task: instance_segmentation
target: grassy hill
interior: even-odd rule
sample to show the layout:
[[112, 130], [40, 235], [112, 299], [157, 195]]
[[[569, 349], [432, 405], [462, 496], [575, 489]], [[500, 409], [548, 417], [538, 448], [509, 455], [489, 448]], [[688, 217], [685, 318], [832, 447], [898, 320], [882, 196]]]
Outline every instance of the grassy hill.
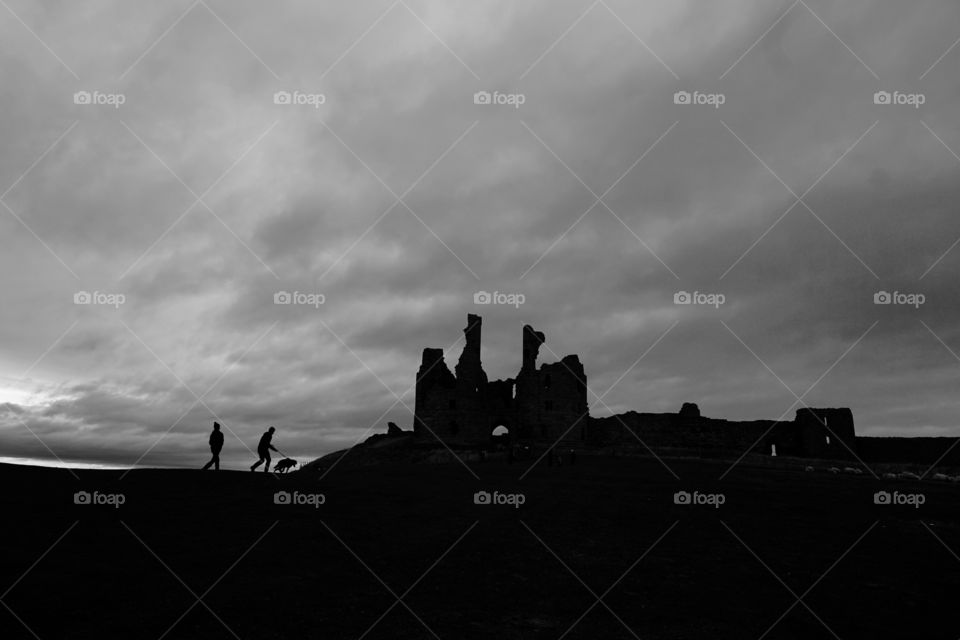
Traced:
[[[17, 617], [41, 638], [78, 637], [209, 638], [398, 638], [587, 638], [760, 638], [861, 638], [955, 638], [960, 636], [960, 616], [955, 607], [960, 575], [960, 484], [900, 481], [741, 464], [720, 480], [730, 463], [683, 459], [640, 458], [580, 456], [574, 466], [539, 466], [527, 474], [529, 461], [420, 462], [403, 455], [375, 464], [360, 450], [287, 477], [248, 472], [175, 470], [77, 471], [0, 465], [7, 519], [2, 569], [7, 610], [0, 610], [0, 638], [34, 638]], [[881, 490], [925, 497], [922, 506], [874, 504], [874, 493]], [[723, 505], [675, 505], [674, 494], [723, 495]], [[522, 496], [523, 504], [474, 504], [475, 492]], [[73, 504], [77, 491], [90, 492], [92, 501], [122, 494], [124, 504]], [[276, 492], [286, 492], [295, 504], [275, 504]]]

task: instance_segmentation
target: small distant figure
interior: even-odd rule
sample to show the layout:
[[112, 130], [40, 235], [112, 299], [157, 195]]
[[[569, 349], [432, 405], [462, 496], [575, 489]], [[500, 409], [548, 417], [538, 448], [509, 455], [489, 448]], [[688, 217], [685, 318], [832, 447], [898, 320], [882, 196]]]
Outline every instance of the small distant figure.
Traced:
[[215, 470], [219, 470], [220, 466], [219, 455], [224, 443], [224, 438], [223, 434], [220, 430], [220, 425], [218, 422], [214, 422], [213, 429], [209, 437], [209, 444], [212, 454], [212, 458], [201, 470], [208, 470], [212, 464]]
[[298, 462], [296, 460], [289, 458], [283, 458], [275, 467], [275, 472], [279, 474], [284, 473], [292, 469], [297, 466]]
[[575, 450], [571, 449], [569, 452], [569, 461], [571, 466], [575, 465], [576, 459], [576, 454]]
[[251, 467], [251, 471], [255, 471], [261, 464], [265, 463], [264, 472], [268, 472], [270, 467], [271, 461], [270, 450], [278, 451], [272, 444], [272, 438], [275, 432], [275, 427], [271, 426], [262, 436], [258, 445], [257, 452], [259, 456], [259, 460]]

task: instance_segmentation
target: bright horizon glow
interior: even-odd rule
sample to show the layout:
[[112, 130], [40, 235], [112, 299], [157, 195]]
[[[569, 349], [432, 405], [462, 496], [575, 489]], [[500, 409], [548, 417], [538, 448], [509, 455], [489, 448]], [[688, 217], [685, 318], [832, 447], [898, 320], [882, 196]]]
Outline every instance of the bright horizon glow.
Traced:
[[24, 406], [29, 406], [35, 404], [30, 400], [34, 394], [24, 389], [15, 387], [9, 382], [4, 382], [0, 387], [0, 406], [7, 403]]
[[5, 464], [11, 464], [27, 466], [35, 466], [52, 468], [75, 469], [116, 470], [131, 468], [126, 465], [114, 465], [102, 463], [97, 463], [70, 461], [52, 460], [46, 459], [0, 456], [0, 463]]

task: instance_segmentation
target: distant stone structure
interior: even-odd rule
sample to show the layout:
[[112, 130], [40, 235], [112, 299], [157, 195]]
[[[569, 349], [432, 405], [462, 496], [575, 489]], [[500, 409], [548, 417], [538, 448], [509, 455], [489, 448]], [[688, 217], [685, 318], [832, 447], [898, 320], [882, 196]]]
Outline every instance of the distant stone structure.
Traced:
[[488, 444], [494, 430], [500, 426], [505, 427], [513, 440], [558, 440], [573, 425], [587, 416], [587, 391], [585, 370], [576, 355], [566, 356], [560, 363], [546, 364], [537, 369], [537, 356], [546, 336], [527, 325], [522, 328], [523, 359], [521, 369], [515, 378], [489, 382], [480, 360], [482, 318], [469, 313], [464, 331], [466, 342], [453, 374], [444, 362], [442, 349], [424, 348], [421, 367], [417, 373], [414, 431], [418, 436], [441, 438], [445, 442]]
[[839, 459], [854, 458], [852, 451], [856, 451], [856, 440], [852, 411], [846, 408], [805, 408], [797, 411], [793, 421], [754, 420], [750, 421], [733, 421], [697, 416], [684, 417], [684, 413], [639, 413], [634, 411], [602, 418], [590, 418], [585, 440], [593, 445], [616, 444], [631, 447], [671, 448], [688, 450], [711, 451], [751, 452], [771, 455]]
[[678, 413], [640, 413], [633, 411], [601, 418], [590, 417], [587, 401], [587, 377], [578, 355], [567, 355], [558, 362], [537, 366], [537, 359], [546, 335], [525, 324], [522, 331], [522, 365], [515, 378], [489, 381], [480, 361], [482, 317], [468, 313], [465, 335], [466, 343], [453, 373], [446, 365], [442, 349], [425, 348], [416, 381], [414, 432], [418, 438], [439, 439], [448, 444], [491, 445], [494, 430], [503, 425], [508, 431], [510, 441], [551, 444], [559, 441], [584, 445], [743, 452], [749, 450], [759, 453], [804, 457], [851, 458], [856, 442], [852, 411], [847, 408], [804, 408], [797, 411], [793, 421], [731, 421], [702, 417], [696, 404], [684, 403]]
[[685, 402], [681, 407], [679, 414], [679, 417], [684, 418], [700, 418], [700, 412], [699, 408], [695, 403], [691, 403]]

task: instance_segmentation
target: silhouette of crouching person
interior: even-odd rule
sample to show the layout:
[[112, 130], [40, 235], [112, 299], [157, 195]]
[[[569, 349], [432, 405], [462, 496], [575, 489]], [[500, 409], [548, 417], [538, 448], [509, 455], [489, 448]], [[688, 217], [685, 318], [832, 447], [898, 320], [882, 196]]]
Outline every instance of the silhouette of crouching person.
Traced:
[[212, 455], [211, 459], [201, 470], [208, 470], [212, 464], [215, 470], [220, 470], [220, 464], [219, 455], [222, 449], [224, 441], [223, 433], [220, 430], [220, 425], [218, 422], [214, 422], [213, 430], [210, 435], [209, 440], [209, 444]]
[[259, 460], [251, 467], [251, 471], [255, 471], [261, 464], [265, 463], [264, 472], [268, 472], [270, 467], [271, 461], [270, 450], [277, 451], [271, 442], [275, 429], [272, 425], [262, 436], [259, 442], [257, 452], [259, 456]]

